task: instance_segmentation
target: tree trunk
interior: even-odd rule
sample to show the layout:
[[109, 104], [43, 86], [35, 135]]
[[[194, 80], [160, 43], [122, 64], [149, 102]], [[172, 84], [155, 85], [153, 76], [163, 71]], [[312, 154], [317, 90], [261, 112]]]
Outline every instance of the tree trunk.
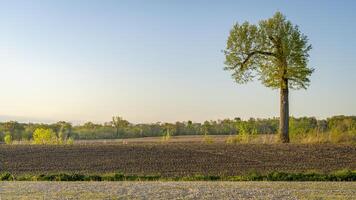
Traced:
[[289, 143], [289, 97], [288, 84], [288, 80], [285, 80], [284, 84], [283, 85], [280, 90], [280, 124], [279, 128], [280, 138], [282, 143]]

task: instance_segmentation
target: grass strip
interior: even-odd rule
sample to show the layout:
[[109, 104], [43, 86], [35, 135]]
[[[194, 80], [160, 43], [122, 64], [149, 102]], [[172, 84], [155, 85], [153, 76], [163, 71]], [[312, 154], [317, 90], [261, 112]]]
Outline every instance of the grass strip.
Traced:
[[266, 174], [260, 174], [255, 172], [244, 175], [234, 176], [225, 176], [203, 175], [196, 175], [180, 177], [162, 177], [159, 175], [126, 175], [122, 173], [115, 173], [98, 175], [96, 174], [79, 174], [75, 173], [71, 174], [67, 173], [50, 174], [28, 175], [15, 175], [8, 172], [4, 172], [0, 174], [0, 181], [356, 181], [356, 172], [348, 169], [344, 169], [330, 173], [318, 173], [314, 172], [306, 173], [274, 172]]

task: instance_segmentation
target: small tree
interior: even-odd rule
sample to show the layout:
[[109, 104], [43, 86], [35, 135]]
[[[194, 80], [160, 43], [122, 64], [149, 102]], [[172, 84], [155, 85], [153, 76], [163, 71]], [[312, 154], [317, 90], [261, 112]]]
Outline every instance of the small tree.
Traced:
[[116, 137], [119, 137], [119, 133], [121, 129], [126, 128], [129, 124], [129, 122], [128, 121], [123, 119], [123, 118], [119, 116], [115, 116], [113, 117], [112, 118], [112, 124], [116, 129]]
[[298, 26], [293, 26], [291, 22], [287, 20], [279, 11], [272, 18], [260, 21], [257, 26], [245, 21], [242, 25], [236, 23], [233, 27], [228, 38], [226, 48], [224, 52], [226, 58], [225, 63], [226, 65], [225, 70], [232, 71], [232, 77], [239, 83], [245, 83], [257, 76], [265, 86], [280, 90], [280, 124], [279, 129], [281, 141], [285, 143], [289, 141], [289, 89], [306, 89], [310, 82], [309, 78], [314, 69], [307, 66], [309, 54], [308, 53], [311, 49], [311, 45], [309, 45], [307, 37], [300, 32]]
[[175, 127], [175, 125], [169, 123], [166, 123], [162, 124], [162, 126], [163, 129], [162, 130], [163, 134], [162, 139], [163, 141], [167, 141], [170, 140], [170, 139], [173, 134]]
[[57, 134], [57, 136], [61, 141], [65, 141], [70, 137], [71, 137], [72, 128], [72, 124], [64, 121], [60, 121], [53, 125], [54, 129], [54, 130]]
[[24, 128], [23, 124], [19, 123], [16, 121], [8, 121], [3, 123], [3, 129], [10, 134], [13, 140], [17, 140], [21, 139], [21, 135], [24, 130]]

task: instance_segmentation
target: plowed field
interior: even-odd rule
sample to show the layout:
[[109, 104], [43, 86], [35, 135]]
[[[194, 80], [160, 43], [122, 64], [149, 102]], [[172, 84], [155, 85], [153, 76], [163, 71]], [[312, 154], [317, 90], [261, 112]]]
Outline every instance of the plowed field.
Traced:
[[56, 173], [61, 172], [94, 173], [121, 172], [128, 174], [150, 175], [159, 174], [164, 177], [193, 175], [197, 174], [227, 176], [239, 175], [254, 171], [262, 173], [273, 171], [296, 172], [307, 172], [312, 171], [327, 172], [346, 168], [356, 170], [356, 146], [349, 145], [313, 145], [279, 144], [261, 145], [246, 144], [231, 145], [219, 143], [209, 144], [208, 143], [173, 143], [161, 144], [157, 143], [117, 144], [105, 144], [61, 146], [21, 145], [0, 145], [0, 170], [18, 174]]

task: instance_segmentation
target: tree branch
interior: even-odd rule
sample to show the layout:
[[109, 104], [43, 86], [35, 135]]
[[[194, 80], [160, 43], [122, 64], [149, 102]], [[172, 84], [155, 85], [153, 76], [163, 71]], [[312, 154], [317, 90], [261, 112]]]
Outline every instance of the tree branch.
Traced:
[[249, 53], [244, 61], [240, 64], [242, 68], [247, 62], [248, 62], [251, 57], [257, 54], [265, 55], [268, 56], [272, 56], [276, 57], [276, 54], [270, 52], [258, 51], [254, 51], [250, 53]]
[[268, 38], [275, 44], [273, 45], [277, 45], [277, 40], [272, 36], [268, 36]]

